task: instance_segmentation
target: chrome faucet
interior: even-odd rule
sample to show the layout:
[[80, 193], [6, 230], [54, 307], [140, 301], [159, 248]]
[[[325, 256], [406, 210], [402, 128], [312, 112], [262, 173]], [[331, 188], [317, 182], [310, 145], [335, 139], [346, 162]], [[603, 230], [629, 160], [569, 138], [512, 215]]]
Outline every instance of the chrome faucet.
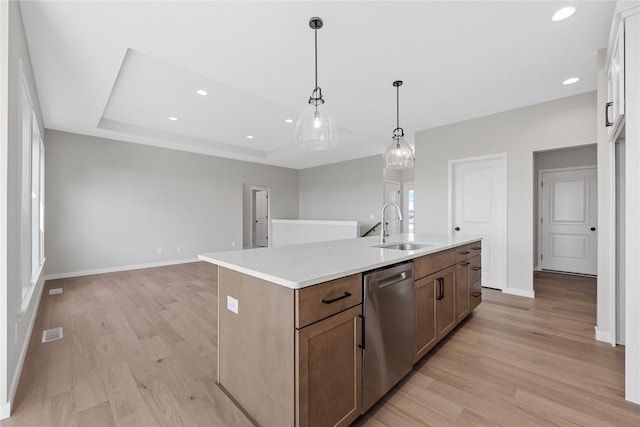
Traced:
[[381, 215], [382, 229], [380, 235], [380, 244], [384, 244], [386, 239], [385, 238], [389, 236], [388, 230], [387, 228], [387, 224], [385, 220], [385, 211], [388, 206], [393, 206], [396, 208], [398, 216], [398, 220], [402, 221], [403, 219], [400, 207], [396, 204], [392, 202], [389, 202], [384, 204], [382, 208]]

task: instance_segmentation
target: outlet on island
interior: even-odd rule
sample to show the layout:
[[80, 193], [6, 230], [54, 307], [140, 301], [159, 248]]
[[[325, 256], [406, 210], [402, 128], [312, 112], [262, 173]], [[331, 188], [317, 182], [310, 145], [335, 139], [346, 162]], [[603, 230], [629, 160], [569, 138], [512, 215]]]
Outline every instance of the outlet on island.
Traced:
[[227, 296], [227, 309], [231, 311], [236, 314], [238, 314], [238, 304], [239, 306], [238, 300], [230, 296]]

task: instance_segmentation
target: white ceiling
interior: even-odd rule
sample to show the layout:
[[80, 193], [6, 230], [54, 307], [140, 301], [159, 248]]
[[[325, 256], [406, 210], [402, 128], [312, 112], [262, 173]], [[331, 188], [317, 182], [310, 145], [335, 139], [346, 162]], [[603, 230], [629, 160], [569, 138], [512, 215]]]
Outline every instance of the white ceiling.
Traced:
[[[594, 90], [596, 86], [596, 50], [607, 46], [614, 1], [385, 1], [135, 1], [21, 1], [21, 5], [44, 121], [47, 128], [300, 169], [380, 153], [389, 142], [395, 125], [395, 79], [405, 81], [400, 90], [400, 123], [412, 143], [415, 131]], [[283, 122], [287, 118], [295, 119], [313, 90], [313, 32], [308, 26], [309, 17], [322, 16], [325, 25], [318, 33], [319, 57], [319, 85], [339, 128], [340, 148], [321, 152], [298, 150], [293, 141], [293, 125]], [[576, 15], [560, 23], [550, 21], [554, 12], [565, 5], [577, 6]], [[560, 83], [571, 75], [583, 77], [577, 84], [566, 86]], [[209, 91], [206, 97], [196, 95], [197, 88]]]

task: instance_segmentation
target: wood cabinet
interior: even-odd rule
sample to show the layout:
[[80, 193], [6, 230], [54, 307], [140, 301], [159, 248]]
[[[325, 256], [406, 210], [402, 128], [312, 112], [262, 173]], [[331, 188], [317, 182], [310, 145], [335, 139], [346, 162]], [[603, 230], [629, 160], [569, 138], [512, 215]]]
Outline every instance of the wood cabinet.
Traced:
[[415, 282], [414, 321], [414, 363], [416, 363], [437, 343], [435, 298], [436, 284], [435, 278], [429, 276], [420, 279]]
[[457, 320], [461, 320], [470, 312], [469, 271], [469, 267], [470, 263], [467, 261], [460, 261], [456, 267], [456, 297], [455, 299], [456, 303], [455, 307], [456, 317]]
[[347, 426], [361, 414], [362, 352], [359, 347], [362, 333], [361, 315], [361, 304], [296, 331], [297, 405], [297, 426]]
[[414, 321], [414, 363], [416, 363], [476, 307], [480, 301], [480, 263], [481, 243], [479, 241], [463, 246], [414, 259], [416, 280], [415, 284]]
[[436, 290], [436, 330], [438, 339], [442, 338], [452, 330], [456, 326], [455, 305], [455, 266], [452, 266], [435, 274]]
[[605, 107], [605, 121], [610, 137], [615, 139], [620, 130], [625, 111], [625, 51], [624, 22], [622, 19], [618, 24], [607, 66], [607, 96], [608, 101]]

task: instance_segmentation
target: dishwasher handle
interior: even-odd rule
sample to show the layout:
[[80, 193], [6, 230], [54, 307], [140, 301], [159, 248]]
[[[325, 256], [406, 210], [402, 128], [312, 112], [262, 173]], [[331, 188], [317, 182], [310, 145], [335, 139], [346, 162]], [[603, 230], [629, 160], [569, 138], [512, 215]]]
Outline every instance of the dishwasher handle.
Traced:
[[375, 280], [369, 283], [369, 292], [373, 292], [388, 286], [394, 285], [407, 279], [407, 272], [402, 272], [402, 273], [386, 278], [379, 280]]

